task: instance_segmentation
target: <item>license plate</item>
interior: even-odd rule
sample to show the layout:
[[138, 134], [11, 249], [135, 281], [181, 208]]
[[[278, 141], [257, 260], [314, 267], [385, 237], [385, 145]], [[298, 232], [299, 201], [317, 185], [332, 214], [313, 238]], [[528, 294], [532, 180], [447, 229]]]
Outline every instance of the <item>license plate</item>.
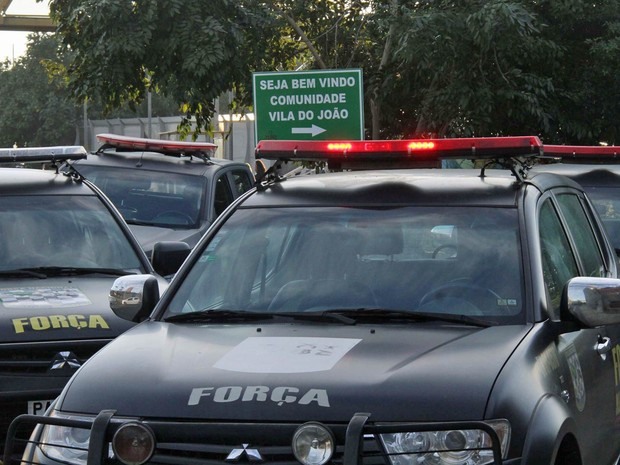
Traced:
[[51, 405], [52, 400], [37, 400], [33, 401], [28, 401], [28, 414], [35, 415], [43, 415], [48, 407]]

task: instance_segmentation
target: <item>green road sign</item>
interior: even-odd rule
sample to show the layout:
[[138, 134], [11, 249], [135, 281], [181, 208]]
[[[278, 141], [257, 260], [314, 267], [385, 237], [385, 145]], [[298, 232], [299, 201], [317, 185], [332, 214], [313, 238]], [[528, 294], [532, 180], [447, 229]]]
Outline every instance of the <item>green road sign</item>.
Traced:
[[362, 74], [360, 69], [348, 69], [346, 70], [332, 70], [289, 72], [261, 72], [253, 74], [255, 130], [256, 141], [265, 140], [332, 140], [336, 139], [363, 140], [363, 109]]

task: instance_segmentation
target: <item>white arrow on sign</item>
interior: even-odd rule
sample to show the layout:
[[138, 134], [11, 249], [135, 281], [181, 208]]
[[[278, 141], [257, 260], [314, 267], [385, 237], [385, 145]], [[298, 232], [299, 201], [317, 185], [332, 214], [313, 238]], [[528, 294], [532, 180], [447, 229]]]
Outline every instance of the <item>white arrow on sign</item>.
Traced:
[[313, 137], [326, 131], [326, 129], [320, 127], [313, 124], [311, 127], [299, 128], [291, 128], [292, 135], [293, 134], [309, 134]]

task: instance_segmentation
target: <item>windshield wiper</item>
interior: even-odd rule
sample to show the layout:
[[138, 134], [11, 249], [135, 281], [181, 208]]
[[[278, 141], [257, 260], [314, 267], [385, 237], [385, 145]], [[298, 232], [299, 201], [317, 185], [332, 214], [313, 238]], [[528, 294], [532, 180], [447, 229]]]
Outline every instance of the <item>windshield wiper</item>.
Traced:
[[188, 229], [196, 227], [194, 223], [190, 224], [165, 223], [152, 221], [147, 221], [132, 219], [125, 219], [126, 223], [130, 225], [141, 226], [155, 227], [171, 229]]
[[139, 274], [135, 271], [131, 271], [124, 269], [115, 268], [95, 267], [57, 267], [60, 269], [70, 273], [81, 274], [103, 274], [115, 276], [121, 276]]
[[320, 321], [329, 320], [352, 325], [356, 323], [354, 319], [348, 317], [340, 314], [327, 311], [313, 312], [275, 312], [263, 313], [243, 311], [223, 310], [210, 309], [193, 312], [174, 315], [164, 319], [167, 322], [209, 321], [217, 320], [234, 321], [254, 321], [271, 319], [281, 317], [304, 320], [309, 320]]
[[0, 276], [5, 277], [32, 277], [40, 279], [45, 279], [48, 277], [46, 274], [29, 269], [15, 269], [11, 270], [0, 270]]
[[344, 315], [342, 311], [334, 310], [329, 310], [327, 311], [295, 312], [283, 312], [271, 313], [276, 317], [288, 317], [301, 320], [323, 321], [328, 320], [339, 322], [348, 325], [355, 325], [357, 320]]
[[115, 276], [124, 276], [130, 274], [136, 274], [135, 272], [122, 269], [89, 267], [73, 267], [51, 266], [47, 266], [45, 267], [40, 267], [24, 268], [16, 270], [9, 270], [0, 272], [0, 274], [4, 275], [16, 273], [21, 273], [21, 275], [25, 275], [37, 277], [43, 279], [52, 276], [69, 276], [92, 274], [103, 274]]
[[134, 219], [125, 219], [126, 223], [129, 224], [133, 225], [150, 226], [154, 226], [154, 223], [147, 221], [138, 220]]
[[497, 324], [494, 322], [466, 315], [425, 312], [406, 311], [377, 308], [360, 308], [358, 309], [336, 309], [327, 311], [323, 313], [332, 313], [349, 316], [357, 320], [361, 319], [388, 320], [403, 320], [426, 321], [439, 321], [463, 324], [482, 327], [489, 327]]
[[190, 322], [194, 321], [198, 322], [205, 321], [253, 321], [264, 320], [273, 318], [272, 314], [230, 310], [209, 309], [186, 313], [182, 313], [165, 318], [163, 321], [168, 322]]
[[283, 317], [301, 320], [322, 321], [332, 321], [354, 326], [359, 319], [371, 319], [379, 322], [384, 321], [404, 320], [425, 322], [430, 321], [439, 321], [483, 327], [489, 327], [497, 323], [465, 315], [422, 312], [411, 312], [378, 308], [361, 308], [357, 309], [345, 308], [310, 312], [278, 312], [262, 313], [242, 311], [210, 309], [174, 315], [164, 319], [165, 322], [193, 322], [216, 321], [257, 321]]

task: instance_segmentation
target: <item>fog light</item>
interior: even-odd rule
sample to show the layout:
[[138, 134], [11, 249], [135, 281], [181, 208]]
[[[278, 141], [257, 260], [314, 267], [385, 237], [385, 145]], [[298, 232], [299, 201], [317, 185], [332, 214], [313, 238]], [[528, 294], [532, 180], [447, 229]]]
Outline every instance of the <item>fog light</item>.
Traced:
[[298, 428], [293, 437], [292, 443], [292, 447], [294, 454], [298, 461], [305, 465], [323, 465], [331, 459], [335, 448], [335, 441], [333, 435], [329, 429], [321, 424], [316, 422], [310, 422], [302, 425]]
[[150, 459], [154, 451], [155, 445], [155, 438], [153, 433], [150, 428], [145, 425], [138, 423], [126, 423], [117, 430], [112, 441], [113, 450], [117, 458], [126, 465], [142, 465]]

